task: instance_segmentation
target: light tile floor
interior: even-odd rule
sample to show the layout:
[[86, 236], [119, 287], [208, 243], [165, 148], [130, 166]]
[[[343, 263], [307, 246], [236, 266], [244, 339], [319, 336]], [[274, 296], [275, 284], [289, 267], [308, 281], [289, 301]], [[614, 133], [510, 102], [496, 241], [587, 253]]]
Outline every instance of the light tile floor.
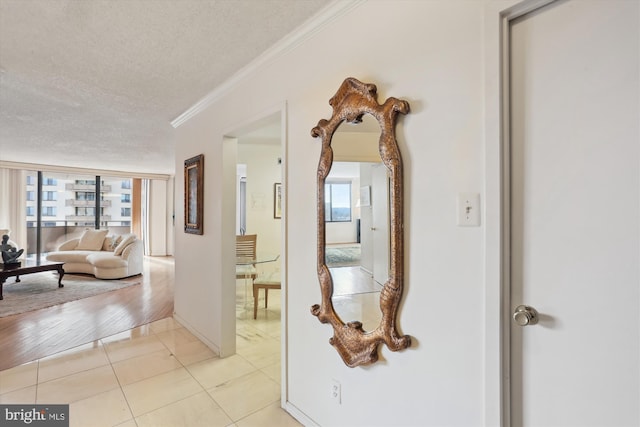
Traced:
[[237, 354], [222, 360], [192, 334], [171, 318], [161, 320], [23, 365], [0, 372], [0, 403], [66, 403], [70, 404], [70, 426], [86, 427], [119, 426], [123, 427], [230, 426], [300, 426], [298, 422], [280, 408], [280, 292], [274, 290], [266, 310], [262, 301], [257, 320], [252, 319], [252, 307], [244, 307], [244, 287], [239, 284], [237, 302]]

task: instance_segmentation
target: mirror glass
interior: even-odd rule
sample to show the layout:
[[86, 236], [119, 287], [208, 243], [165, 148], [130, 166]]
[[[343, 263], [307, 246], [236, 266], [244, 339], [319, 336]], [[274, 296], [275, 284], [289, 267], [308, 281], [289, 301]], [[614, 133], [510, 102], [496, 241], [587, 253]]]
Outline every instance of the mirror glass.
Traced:
[[325, 261], [331, 275], [334, 287], [332, 301], [336, 312], [344, 322], [360, 321], [365, 331], [373, 330], [379, 325], [382, 316], [379, 302], [380, 292], [389, 275], [389, 183], [387, 169], [382, 163], [378, 149], [380, 134], [380, 128], [376, 119], [365, 113], [362, 123], [354, 124], [342, 122], [332, 137], [333, 161], [330, 172], [325, 181]]

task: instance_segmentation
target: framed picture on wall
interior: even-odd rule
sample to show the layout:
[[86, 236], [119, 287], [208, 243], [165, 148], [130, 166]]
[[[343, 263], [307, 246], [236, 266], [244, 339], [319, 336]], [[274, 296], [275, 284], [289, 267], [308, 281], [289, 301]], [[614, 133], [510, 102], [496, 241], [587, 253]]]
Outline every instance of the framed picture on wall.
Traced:
[[282, 190], [281, 183], [275, 183], [274, 186], [274, 219], [278, 219], [282, 217], [282, 196], [281, 192]]
[[204, 156], [201, 154], [184, 161], [184, 200], [185, 206], [184, 210], [185, 218], [184, 233], [203, 235], [203, 178]]
[[364, 186], [360, 188], [360, 206], [371, 206], [371, 186]]

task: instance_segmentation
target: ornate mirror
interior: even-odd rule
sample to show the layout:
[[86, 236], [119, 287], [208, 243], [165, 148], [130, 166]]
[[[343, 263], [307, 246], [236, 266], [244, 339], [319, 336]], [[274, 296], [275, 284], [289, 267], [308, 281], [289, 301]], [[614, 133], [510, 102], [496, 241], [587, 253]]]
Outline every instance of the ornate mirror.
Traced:
[[[322, 137], [322, 148], [317, 173], [317, 213], [318, 223], [317, 270], [322, 296], [321, 304], [312, 305], [311, 311], [321, 322], [331, 324], [335, 332], [330, 341], [348, 367], [371, 364], [378, 360], [378, 345], [384, 343], [392, 352], [410, 347], [411, 339], [409, 335], [399, 335], [396, 326], [396, 317], [403, 290], [404, 259], [403, 254], [403, 205], [402, 160], [395, 136], [395, 126], [398, 113], [409, 113], [409, 104], [405, 101], [389, 97], [382, 105], [377, 102], [377, 87], [373, 84], [365, 84], [354, 78], [347, 78], [329, 102], [333, 109], [332, 117], [328, 120], [323, 119], [311, 130], [312, 137]], [[358, 200], [357, 207], [380, 206], [380, 200], [385, 199], [384, 207], [388, 211], [383, 236], [388, 244], [387, 267], [382, 276], [379, 292], [379, 322], [364, 329], [362, 319], [348, 319], [346, 324], [336, 310], [336, 299], [334, 295], [334, 286], [339, 278], [336, 270], [327, 266], [327, 224], [332, 222], [332, 215], [341, 216], [340, 209], [332, 209], [332, 203], [340, 198], [334, 196], [334, 191], [338, 193], [348, 191], [340, 187], [341, 179], [337, 178], [328, 178], [334, 165], [338, 129], [350, 125], [358, 125], [370, 117], [374, 119], [379, 136], [376, 147], [378, 155], [369, 159], [360, 169], [370, 167], [379, 169], [370, 173], [371, 183], [380, 182], [384, 184], [360, 186], [357, 192], [349, 190], [350, 194], [357, 193]], [[358, 144], [355, 139], [346, 138], [340, 144]], [[354, 151], [367, 152], [366, 144], [361, 147], [356, 146]], [[353, 315], [349, 310], [339, 310], [343, 316]], [[372, 193], [372, 188], [378, 191]]]

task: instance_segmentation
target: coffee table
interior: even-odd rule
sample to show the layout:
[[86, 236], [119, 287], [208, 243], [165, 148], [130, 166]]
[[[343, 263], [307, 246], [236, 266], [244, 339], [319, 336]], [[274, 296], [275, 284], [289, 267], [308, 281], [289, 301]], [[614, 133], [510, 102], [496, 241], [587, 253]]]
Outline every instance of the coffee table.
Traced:
[[62, 279], [64, 275], [63, 262], [51, 262], [43, 260], [22, 260], [19, 265], [3, 264], [1, 265], [0, 274], [0, 300], [3, 300], [3, 285], [8, 277], [16, 277], [16, 283], [20, 282], [20, 276], [23, 275], [40, 272], [57, 270], [59, 274], [58, 287], [60, 288], [64, 286], [62, 283]]

